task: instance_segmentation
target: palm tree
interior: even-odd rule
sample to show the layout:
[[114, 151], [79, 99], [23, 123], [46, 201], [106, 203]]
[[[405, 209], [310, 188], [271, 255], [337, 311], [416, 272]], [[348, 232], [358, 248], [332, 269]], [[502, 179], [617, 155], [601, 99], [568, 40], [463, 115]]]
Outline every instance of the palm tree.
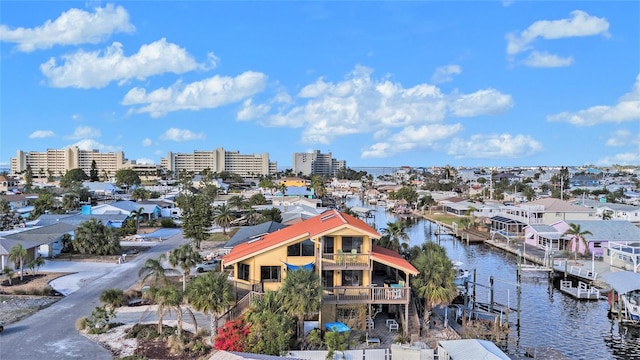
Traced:
[[405, 243], [409, 241], [410, 239], [409, 235], [405, 231], [405, 224], [401, 221], [397, 222], [387, 222], [387, 228], [381, 230], [383, 236], [389, 238], [389, 249], [400, 253], [401, 247], [401, 240]]
[[80, 205], [80, 201], [78, 195], [74, 193], [69, 193], [64, 195], [62, 201], [62, 205], [63, 209], [68, 211], [77, 209]]
[[7, 267], [6, 267], [2, 270], [2, 274], [7, 278], [10, 286], [12, 284], [12, 280], [14, 272], [11, 268]]
[[26, 258], [28, 254], [27, 250], [23, 248], [22, 244], [19, 243], [11, 247], [9, 254], [9, 260], [14, 262], [15, 264], [19, 264], [20, 270], [20, 280], [23, 281], [24, 269], [24, 265]]
[[304, 331], [304, 320], [306, 315], [318, 311], [320, 304], [322, 289], [318, 275], [312, 271], [301, 269], [292, 271], [288, 271], [281, 290], [283, 299], [283, 305], [287, 312], [298, 319], [298, 333], [302, 338], [303, 349], [305, 340]]
[[109, 309], [113, 312], [118, 307], [122, 305], [125, 299], [123, 290], [116, 288], [110, 288], [103, 291], [100, 296], [100, 302], [102, 303]]
[[250, 325], [250, 332], [247, 337], [245, 344], [248, 345], [248, 352], [263, 354], [280, 355], [290, 347], [290, 340], [294, 333], [296, 322], [294, 318], [285, 311], [282, 306], [282, 297], [279, 292], [271, 291], [267, 291], [260, 296], [253, 298], [245, 315], [246, 322]]
[[195, 310], [210, 314], [210, 320], [212, 343], [215, 344], [215, 338], [217, 334], [218, 322], [218, 317], [232, 305], [234, 298], [233, 290], [231, 285], [227, 280], [227, 275], [223, 272], [209, 272], [204, 275], [199, 276], [190, 283], [189, 290], [187, 294], [188, 302]]
[[183, 292], [186, 291], [187, 276], [192, 268], [200, 262], [202, 258], [198, 252], [194, 250], [190, 244], [185, 244], [171, 251], [169, 255], [169, 262], [171, 266], [175, 267], [177, 266], [181, 268], [183, 272], [182, 274], [183, 280]]
[[243, 195], [235, 195], [228, 199], [227, 204], [231, 207], [237, 210], [239, 210], [243, 209], [249, 204]]
[[611, 213], [607, 211], [603, 211], [602, 216], [602, 220], [610, 220], [612, 219], [612, 215]]
[[144, 212], [144, 208], [142, 207], [141, 207], [137, 210], [132, 210], [130, 214], [130, 216], [135, 217], [136, 223], [136, 233], [140, 232], [139, 231], [140, 218], [143, 216]]
[[36, 275], [39, 270], [40, 266], [44, 265], [45, 263], [45, 261], [43, 257], [39, 256], [37, 257], [32, 262], [35, 268]]
[[218, 206], [214, 211], [214, 215], [213, 220], [216, 225], [223, 228], [223, 234], [227, 235], [226, 234], [226, 230], [230, 225], [235, 218], [233, 214], [228, 206], [224, 204]]
[[452, 262], [447, 256], [444, 248], [437, 244], [432, 242], [426, 242], [422, 247], [421, 251], [418, 256], [412, 263], [420, 272], [413, 280], [412, 284], [418, 295], [425, 300], [425, 315], [430, 313], [431, 309], [437, 305], [448, 304], [454, 299], [457, 294], [457, 289], [454, 283], [455, 274]]
[[584, 236], [587, 235], [593, 235], [589, 230], [582, 231], [582, 230], [580, 225], [573, 223], [569, 223], [570, 228], [565, 231], [561, 236], [569, 235], [571, 238], [572, 243], [573, 241], [575, 259], [577, 259], [577, 255], [579, 250], [580, 243], [584, 244], [585, 248], [585, 254], [586, 256], [589, 252], [588, 244]]
[[138, 274], [139, 277], [143, 276], [141, 281], [143, 285], [148, 279], [151, 279], [151, 285], [157, 287], [160, 282], [163, 285], [167, 285], [167, 273], [177, 273], [176, 269], [168, 268], [163, 268], [162, 262], [166, 260], [166, 254], [162, 254], [156, 259], [147, 259], [142, 267], [139, 271]]
[[184, 303], [184, 293], [179, 291], [175, 287], [169, 286], [159, 288], [152, 288], [151, 295], [157, 306], [156, 314], [157, 314], [159, 320], [158, 325], [158, 333], [162, 333], [162, 328], [164, 316], [174, 311], [175, 311], [177, 318], [177, 334], [179, 338], [182, 332], [183, 322], [183, 310], [187, 309], [187, 313], [191, 318], [195, 327], [195, 331], [197, 332], [197, 322], [193, 313], [188, 307], [181, 307]]

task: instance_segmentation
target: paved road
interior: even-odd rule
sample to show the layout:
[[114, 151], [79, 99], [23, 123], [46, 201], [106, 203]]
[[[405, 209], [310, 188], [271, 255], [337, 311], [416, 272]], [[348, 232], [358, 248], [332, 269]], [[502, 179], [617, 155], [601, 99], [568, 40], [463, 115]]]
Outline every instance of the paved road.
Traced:
[[72, 293], [51, 306], [21, 321], [8, 325], [0, 336], [0, 360], [27, 359], [47, 360], [52, 359], [112, 359], [111, 353], [78, 333], [75, 327], [76, 320], [83, 316], [88, 316], [95, 307], [100, 305], [99, 296], [104, 289], [111, 288], [119, 288], [126, 289], [133, 285], [138, 279], [137, 272], [147, 258], [154, 258], [187, 241], [179, 233], [153, 247], [122, 265], [113, 267], [99, 275], [84, 282], [79, 290]]

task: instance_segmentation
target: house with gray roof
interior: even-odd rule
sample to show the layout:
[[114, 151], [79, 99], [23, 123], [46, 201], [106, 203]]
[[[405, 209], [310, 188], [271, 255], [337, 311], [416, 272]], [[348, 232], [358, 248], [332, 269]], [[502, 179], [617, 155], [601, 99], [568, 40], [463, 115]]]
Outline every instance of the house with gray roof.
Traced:
[[154, 203], [140, 203], [132, 201], [128, 201], [117, 201], [112, 203], [95, 206], [91, 208], [91, 214], [119, 214], [130, 215], [134, 211], [138, 211], [142, 208], [143, 215], [147, 220], [160, 217], [161, 213], [160, 207]]
[[45, 226], [60, 223], [65, 223], [77, 227], [82, 223], [95, 218], [97, 220], [101, 222], [106, 226], [110, 228], [120, 228], [129, 216], [124, 214], [117, 213], [97, 214], [84, 214], [78, 213], [76, 214], [43, 214], [35, 220], [28, 223], [29, 226]]
[[286, 227], [287, 226], [277, 222], [271, 221], [252, 226], [244, 226], [239, 228], [237, 232], [233, 235], [229, 241], [223, 245], [223, 249], [230, 251], [234, 247], [238, 245], [260, 237], [267, 234], [274, 232]]
[[27, 252], [27, 258], [32, 259], [39, 257], [50, 257], [59, 255], [62, 248], [62, 238], [66, 233], [73, 237], [75, 226], [63, 223], [51, 224], [53, 225], [17, 229], [0, 233], [0, 268], [11, 267], [15, 268], [15, 264], [9, 261], [9, 254], [13, 246], [20, 244]]
[[524, 240], [526, 244], [532, 245], [550, 252], [553, 251], [564, 251], [564, 241], [560, 239], [562, 234], [554, 227], [550, 225], [540, 224], [532, 224], [526, 226], [524, 229]]

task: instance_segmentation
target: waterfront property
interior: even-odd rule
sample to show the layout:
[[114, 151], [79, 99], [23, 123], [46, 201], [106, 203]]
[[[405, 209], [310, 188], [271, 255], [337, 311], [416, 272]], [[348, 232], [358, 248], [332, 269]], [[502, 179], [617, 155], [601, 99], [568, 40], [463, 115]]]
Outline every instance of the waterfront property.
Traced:
[[312, 218], [235, 246], [223, 259], [223, 266], [233, 266], [236, 283], [256, 291], [279, 290], [288, 270], [300, 268], [311, 269], [319, 275], [323, 289], [318, 322], [322, 328], [326, 322], [342, 321], [351, 327], [365, 330], [366, 318], [373, 316], [372, 309], [385, 307], [389, 312], [397, 313], [403, 333], [409, 334], [409, 309], [411, 305], [410, 275], [418, 275], [418, 270], [397, 253], [373, 244], [373, 239], [381, 237], [373, 228], [361, 220], [335, 210], [331, 210]]
[[604, 278], [610, 285], [613, 290], [609, 296], [610, 310], [613, 313], [624, 323], [628, 323], [640, 325], [640, 274], [628, 271], [622, 271], [618, 272], [613, 272], [605, 275]]

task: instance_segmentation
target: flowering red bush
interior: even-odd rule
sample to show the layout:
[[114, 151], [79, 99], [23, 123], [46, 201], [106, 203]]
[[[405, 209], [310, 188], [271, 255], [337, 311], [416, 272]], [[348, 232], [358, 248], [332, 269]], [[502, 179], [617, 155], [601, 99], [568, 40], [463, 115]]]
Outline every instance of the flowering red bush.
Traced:
[[218, 330], [215, 342], [215, 348], [219, 350], [244, 352], [245, 340], [250, 332], [250, 324], [246, 323], [243, 317], [235, 320], [226, 322], [224, 326]]

